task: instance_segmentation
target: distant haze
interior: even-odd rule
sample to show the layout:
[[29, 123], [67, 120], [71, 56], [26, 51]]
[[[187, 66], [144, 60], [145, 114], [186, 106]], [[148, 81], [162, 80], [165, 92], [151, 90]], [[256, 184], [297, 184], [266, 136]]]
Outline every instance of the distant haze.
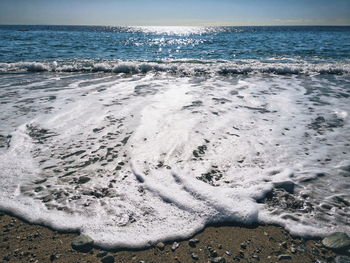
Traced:
[[220, 0], [145, 0], [131, 0], [127, 1], [113, 0], [0, 0], [0, 24], [46, 24], [69, 25], [152, 25], [162, 26], [175, 25], [181, 26], [186, 25], [271, 25], [350, 25], [350, 0], [344, 0]]

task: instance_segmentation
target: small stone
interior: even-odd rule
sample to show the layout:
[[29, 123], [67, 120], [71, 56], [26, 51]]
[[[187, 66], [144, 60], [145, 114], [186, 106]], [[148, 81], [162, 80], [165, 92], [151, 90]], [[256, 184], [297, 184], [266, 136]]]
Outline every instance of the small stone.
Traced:
[[326, 237], [322, 240], [322, 243], [325, 247], [333, 249], [345, 249], [349, 247], [350, 247], [350, 238], [346, 233], [340, 232], [336, 232]]
[[287, 242], [283, 242], [279, 245], [282, 247], [286, 249], [287, 249]]
[[175, 242], [172, 244], [171, 250], [172, 248], [172, 251], [174, 251], [179, 247], [179, 243]]
[[195, 247], [198, 242], [199, 244], [199, 240], [197, 239], [190, 239], [188, 243], [189, 243], [189, 246], [194, 247]]
[[350, 258], [349, 256], [345, 256], [341, 255], [343, 256], [337, 256], [335, 259], [335, 263], [350, 263]]
[[212, 259], [211, 262], [212, 263], [226, 263], [226, 262], [225, 258], [221, 257], [216, 257]]
[[222, 244], [219, 244], [218, 247], [218, 249], [222, 249], [223, 248]]
[[252, 255], [252, 257], [253, 258], [259, 261], [260, 259], [261, 258], [257, 255], [256, 254]]
[[278, 256], [278, 260], [284, 260], [284, 259], [288, 260], [292, 258], [290, 255], [286, 254], [282, 254]]
[[107, 256], [102, 258], [101, 261], [103, 263], [114, 263], [115, 262], [115, 258], [113, 256], [109, 255]]
[[232, 256], [232, 252], [228, 251], [226, 251], [225, 254], [229, 256]]
[[89, 252], [92, 248], [94, 243], [93, 238], [92, 240], [89, 236], [83, 235], [81, 235], [73, 239], [72, 244], [72, 248], [80, 252]]
[[46, 196], [42, 199], [44, 203], [45, 202], [46, 204], [46, 202], [50, 202], [53, 198], [54, 197], [50, 194]]
[[197, 254], [195, 253], [191, 253], [191, 257], [195, 260], [198, 260], [199, 258]]
[[52, 262], [57, 259], [60, 257], [58, 257], [54, 254], [53, 254], [51, 255], [50, 256], [50, 261]]
[[79, 176], [78, 183], [80, 184], [84, 184], [88, 182], [89, 180], [90, 182], [90, 178], [86, 176], [81, 176], [80, 178]]
[[296, 253], [296, 249], [293, 245], [290, 249], [291, 253]]
[[47, 180], [45, 177], [44, 179], [38, 180], [37, 180], [33, 183], [37, 184], [41, 184], [47, 181]]
[[246, 244], [242, 243], [241, 242], [240, 246], [242, 249], [246, 249]]
[[214, 258], [218, 256], [218, 255], [217, 251], [210, 247], [210, 249], [208, 248], [210, 254], [211, 255], [209, 256]]
[[157, 248], [161, 250], [164, 250], [165, 246], [166, 245], [162, 242], [158, 242], [156, 245]]

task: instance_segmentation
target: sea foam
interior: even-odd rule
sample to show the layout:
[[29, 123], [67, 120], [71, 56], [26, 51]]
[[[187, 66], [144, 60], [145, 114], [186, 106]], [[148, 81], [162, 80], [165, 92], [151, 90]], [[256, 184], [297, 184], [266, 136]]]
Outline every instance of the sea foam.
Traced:
[[[154, 67], [174, 67], [178, 70], [179, 65], [169, 64], [147, 64], [120, 63], [119, 72], [136, 72], [130, 75], [71, 73], [18, 74], [1, 76], [3, 87], [0, 91], [3, 124], [0, 133], [10, 141], [0, 145], [0, 208], [33, 222], [63, 230], [78, 231], [91, 236], [98, 245], [108, 248], [149, 246], [159, 241], [180, 239], [189, 237], [212, 223], [236, 222], [245, 224], [260, 223], [278, 223], [294, 234], [306, 236], [320, 236], [331, 231], [349, 231], [348, 219], [349, 132], [347, 79], [343, 76], [277, 76], [273, 74], [253, 75], [174, 76], [169, 70], [153, 71]], [[111, 67], [102, 63], [90, 65], [100, 72]]]
[[172, 60], [167, 59], [156, 61], [133, 61], [111, 60], [99, 61], [101, 60], [71, 60], [47, 62], [22, 62], [0, 63], [0, 72], [22, 72], [24, 71], [33, 72], [95, 72], [135, 74], [153, 72], [166, 72], [178, 75], [225, 75], [258, 74], [295, 75], [348, 75], [350, 72], [350, 65], [347, 61], [339, 62], [316, 62], [314, 63], [301, 60], [287, 60], [283, 61], [283, 59], [276, 61], [273, 60], [265, 61], [249, 59], [232, 61], [218, 60]]

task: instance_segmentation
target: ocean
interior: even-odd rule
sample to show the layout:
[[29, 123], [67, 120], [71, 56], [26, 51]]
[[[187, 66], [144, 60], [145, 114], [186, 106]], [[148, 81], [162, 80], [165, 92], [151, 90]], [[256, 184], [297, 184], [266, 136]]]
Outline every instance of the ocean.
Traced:
[[350, 77], [350, 27], [108, 27], [86, 26], [0, 26], [0, 209], [37, 224], [42, 224], [58, 230], [77, 231], [92, 237], [97, 245], [107, 248], [137, 248], [149, 246], [159, 241], [168, 241], [189, 237], [211, 224], [278, 224], [293, 234], [308, 237], [321, 236], [334, 231], [350, 232]]

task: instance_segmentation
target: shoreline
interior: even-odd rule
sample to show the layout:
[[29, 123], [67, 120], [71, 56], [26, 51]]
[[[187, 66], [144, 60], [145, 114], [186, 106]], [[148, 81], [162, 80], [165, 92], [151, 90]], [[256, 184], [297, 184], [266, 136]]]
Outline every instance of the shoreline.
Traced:
[[208, 226], [190, 239], [173, 242], [160, 243], [151, 247], [137, 250], [125, 249], [108, 251], [95, 247], [85, 254], [72, 249], [71, 242], [80, 234], [56, 231], [44, 226], [31, 224], [12, 215], [0, 212], [0, 227], [1, 231], [0, 240], [0, 262], [101, 262], [105, 263], [112, 262], [135, 262], [139, 263], [160, 262], [215, 262], [214, 259], [223, 260], [218, 262], [288, 262], [294, 263], [321, 262], [334, 262], [338, 254], [323, 246], [320, 239], [306, 239], [298, 237], [294, 237], [281, 227], [273, 225], [258, 225], [244, 226], [235, 224]]

